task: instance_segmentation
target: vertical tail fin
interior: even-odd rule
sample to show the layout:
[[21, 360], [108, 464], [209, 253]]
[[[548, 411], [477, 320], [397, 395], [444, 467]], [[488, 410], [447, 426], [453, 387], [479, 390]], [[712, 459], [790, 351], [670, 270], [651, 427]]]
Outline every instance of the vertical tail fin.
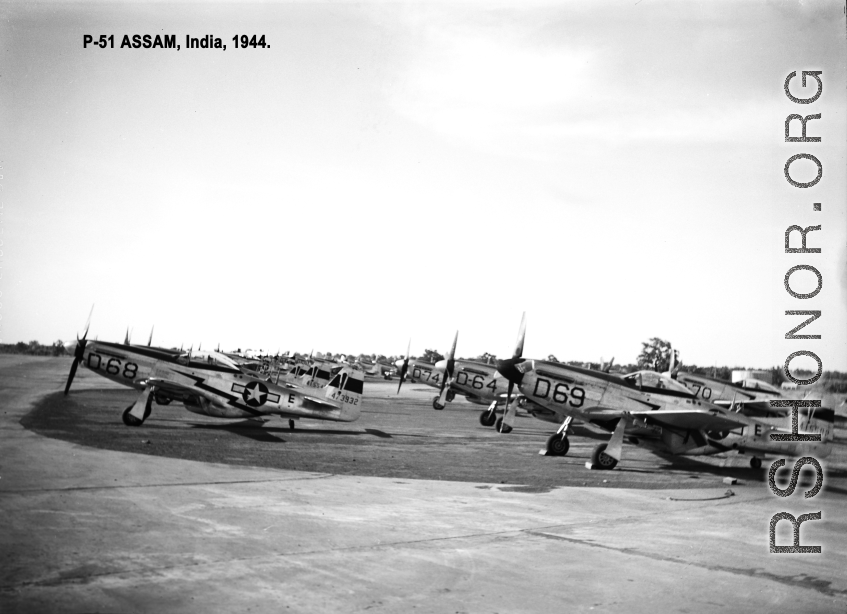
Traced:
[[353, 369], [349, 367], [345, 367], [332, 378], [325, 389], [325, 398], [341, 404], [342, 412], [342, 420], [347, 421], [354, 421], [359, 417], [362, 408], [364, 373]]

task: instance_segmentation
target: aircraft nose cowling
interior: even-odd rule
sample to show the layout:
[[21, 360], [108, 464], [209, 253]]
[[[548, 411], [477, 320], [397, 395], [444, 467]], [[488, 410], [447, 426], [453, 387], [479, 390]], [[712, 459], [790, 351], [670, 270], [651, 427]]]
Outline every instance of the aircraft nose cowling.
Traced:
[[446, 371], [447, 365], [447, 359], [443, 359], [436, 362], [433, 367], [435, 371], [440, 372], [442, 373]]
[[524, 373], [517, 368], [517, 364], [524, 362], [524, 358], [514, 358], [510, 359], [497, 361], [497, 371], [510, 382], [518, 386], [521, 385]]

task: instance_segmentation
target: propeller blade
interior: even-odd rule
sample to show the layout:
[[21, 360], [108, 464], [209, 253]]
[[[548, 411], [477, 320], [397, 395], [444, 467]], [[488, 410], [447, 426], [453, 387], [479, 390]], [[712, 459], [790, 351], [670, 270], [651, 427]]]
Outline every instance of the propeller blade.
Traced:
[[523, 354], [524, 345], [526, 329], [526, 314], [524, 311], [522, 318], [519, 330], [518, 336], [512, 358], [521, 358]]
[[92, 307], [89, 313], [86, 323], [84, 333], [82, 339], [85, 340], [89, 331], [91, 321], [94, 307], [94, 305], [92, 305]]
[[72, 363], [67, 382], [64, 391], [64, 395], [67, 396], [68, 394], [78, 366], [78, 361], [75, 357]]
[[508, 386], [507, 395], [507, 402], [502, 419], [500, 433], [504, 430], [511, 429], [515, 415], [515, 411], [511, 405], [511, 401], [514, 384], [510, 381]]
[[406, 375], [408, 371], [409, 362], [410, 356], [410, 347], [411, 339], [407, 346], [407, 353], [400, 370], [400, 380], [398, 386], [397, 394], [399, 394], [401, 387], [405, 380]]
[[87, 342], [87, 336], [89, 329], [94, 306], [92, 305], [86, 324], [82, 338], [77, 337], [76, 347], [74, 351], [74, 357], [64, 391], [64, 395], [67, 396], [79, 364], [84, 359], [84, 353]]
[[455, 353], [458, 335], [458, 331], [456, 331], [452, 346], [446, 357], [446, 365], [444, 375], [441, 382], [439, 397], [443, 399], [444, 397], [444, 391], [448, 383], [448, 379], [452, 381], [455, 363]]
[[154, 330], [154, 326], [151, 326], [151, 329], [150, 334], [148, 338], [148, 341], [147, 346], [151, 348], [153, 335]]

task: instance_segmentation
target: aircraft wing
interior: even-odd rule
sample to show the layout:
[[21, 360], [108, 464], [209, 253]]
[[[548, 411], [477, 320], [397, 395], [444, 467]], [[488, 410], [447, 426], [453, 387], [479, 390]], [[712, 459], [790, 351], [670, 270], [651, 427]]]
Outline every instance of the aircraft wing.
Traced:
[[[775, 413], [786, 413], [790, 412], [790, 408], [772, 408], [767, 400], [750, 400], [746, 401], [736, 400], [733, 408], [749, 416], [766, 417]], [[716, 401], [715, 404], [728, 409], [733, 406], [733, 402], [729, 401]]]
[[203, 395], [203, 391], [197, 389], [196, 387], [183, 385], [166, 379], [154, 377], [150, 377], [140, 383], [145, 387], [154, 387], [160, 390], [181, 398], [188, 395]]
[[673, 428], [688, 430], [727, 430], [750, 425], [750, 419], [742, 415], [725, 413], [714, 411], [691, 409], [693, 410], [680, 409], [678, 410], [663, 410], [630, 412], [633, 416], [646, 419], [648, 423], [652, 423]]
[[302, 395], [303, 400], [309, 405], [313, 406], [314, 409], [332, 410], [336, 410], [341, 407], [339, 405], [325, 399], [320, 398], [306, 395]]

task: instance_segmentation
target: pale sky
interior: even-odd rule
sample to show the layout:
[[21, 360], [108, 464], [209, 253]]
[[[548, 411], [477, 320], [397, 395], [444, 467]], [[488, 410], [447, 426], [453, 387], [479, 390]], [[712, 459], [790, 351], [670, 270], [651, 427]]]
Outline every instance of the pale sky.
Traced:
[[[153, 324], [155, 344], [295, 351], [401, 354], [411, 336], [413, 354], [446, 349], [459, 329], [458, 355], [510, 354], [523, 310], [529, 319], [524, 356], [631, 363], [650, 336], [671, 340], [687, 363], [765, 367], [782, 363], [792, 350], [813, 350], [828, 369], [847, 370], [847, 121], [845, 20], [843, 2], [569, 2], [150, 4], [5, 4], [0, 7], [0, 147], [2, 183], [1, 342], [69, 340], [81, 331], [93, 303], [92, 337], [120, 341], [131, 326], [135, 342], [145, 342]], [[823, 162], [823, 178], [814, 188], [795, 189], [783, 177], [784, 162], [795, 153], [811, 153]], [[823, 290], [812, 300], [793, 299], [782, 286], [786, 270], [797, 264], [816, 265], [823, 277]], [[824, 93], [814, 104], [793, 104], [782, 91], [787, 74], [823, 70]], [[784, 230], [794, 224], [823, 226], [808, 239], [822, 254], [784, 254]], [[124, 34], [175, 34], [181, 50], [118, 49]], [[822, 113], [807, 128], [821, 143], [785, 143], [784, 120], [791, 113]], [[822, 317], [802, 333], [824, 335], [822, 340], [786, 341], [783, 335], [801, 321], [784, 310], [822, 310]], [[270, 49], [234, 49], [234, 34], [264, 34]], [[187, 50], [185, 37], [220, 37], [227, 50]], [[83, 35], [115, 35], [115, 49], [83, 48]], [[815, 277], [802, 271], [791, 278], [796, 292], [812, 291]], [[802, 160], [791, 167], [797, 181], [814, 178], [814, 165]], [[812, 96], [815, 82], [802, 89], [799, 77], [791, 85], [795, 96]]]

